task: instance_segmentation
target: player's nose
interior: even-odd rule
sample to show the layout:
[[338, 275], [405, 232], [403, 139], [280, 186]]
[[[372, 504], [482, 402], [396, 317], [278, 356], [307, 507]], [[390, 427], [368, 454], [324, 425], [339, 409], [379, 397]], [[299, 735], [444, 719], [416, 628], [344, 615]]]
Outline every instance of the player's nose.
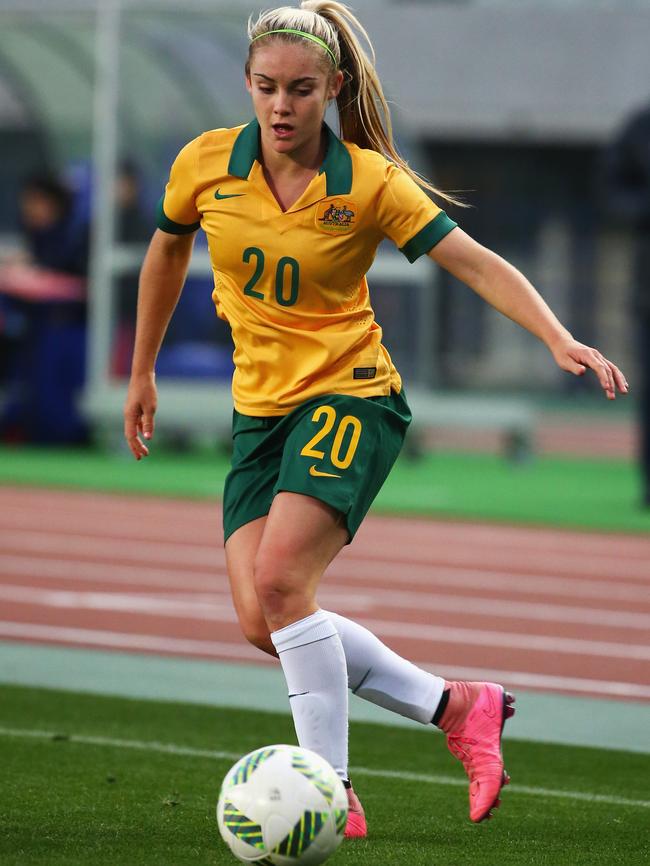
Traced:
[[274, 114], [281, 116], [285, 116], [290, 113], [291, 108], [289, 96], [288, 94], [278, 90], [274, 104]]

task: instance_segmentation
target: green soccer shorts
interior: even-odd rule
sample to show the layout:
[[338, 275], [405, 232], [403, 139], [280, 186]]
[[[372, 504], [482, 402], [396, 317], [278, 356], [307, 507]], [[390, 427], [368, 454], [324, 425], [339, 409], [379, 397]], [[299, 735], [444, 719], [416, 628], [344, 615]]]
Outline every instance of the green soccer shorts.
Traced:
[[403, 392], [386, 396], [363, 398], [339, 394], [324, 395], [307, 401], [283, 417], [252, 417], [233, 412], [233, 443], [232, 466], [225, 483], [223, 503], [224, 540], [244, 524], [268, 514], [274, 497], [278, 492], [285, 491], [307, 495], [319, 499], [343, 514], [351, 540], [388, 475], [401, 449], [406, 431], [411, 421], [411, 413]]

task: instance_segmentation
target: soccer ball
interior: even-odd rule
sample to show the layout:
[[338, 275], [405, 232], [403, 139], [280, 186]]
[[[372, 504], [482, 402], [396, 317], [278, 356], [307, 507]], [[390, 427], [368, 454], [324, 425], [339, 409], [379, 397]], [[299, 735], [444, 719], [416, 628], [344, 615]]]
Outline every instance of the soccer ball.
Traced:
[[342, 841], [348, 810], [347, 796], [343, 784], [327, 761], [310, 750], [288, 745], [272, 745], [255, 751], [241, 758], [229, 771], [223, 781], [217, 806], [217, 820], [221, 835], [236, 858], [242, 862], [270, 866], [314, 866], [323, 862], [333, 853]]

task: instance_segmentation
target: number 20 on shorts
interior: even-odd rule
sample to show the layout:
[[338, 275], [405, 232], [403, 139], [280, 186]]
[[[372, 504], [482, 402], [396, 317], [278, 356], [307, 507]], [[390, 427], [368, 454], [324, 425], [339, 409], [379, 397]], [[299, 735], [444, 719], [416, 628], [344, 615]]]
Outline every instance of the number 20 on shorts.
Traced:
[[[339, 422], [331, 449], [330, 458], [333, 465], [340, 469], [346, 469], [350, 466], [358, 446], [362, 430], [362, 422], [353, 415], [346, 415]], [[316, 423], [324, 419], [322, 426], [318, 431], [305, 445], [300, 452], [301, 456], [310, 457], [320, 460], [325, 457], [325, 452], [315, 447], [333, 430], [337, 420], [336, 410], [331, 406], [323, 404], [315, 410], [311, 420]], [[342, 451], [344, 439], [350, 427], [352, 431], [347, 449], [342, 456]]]

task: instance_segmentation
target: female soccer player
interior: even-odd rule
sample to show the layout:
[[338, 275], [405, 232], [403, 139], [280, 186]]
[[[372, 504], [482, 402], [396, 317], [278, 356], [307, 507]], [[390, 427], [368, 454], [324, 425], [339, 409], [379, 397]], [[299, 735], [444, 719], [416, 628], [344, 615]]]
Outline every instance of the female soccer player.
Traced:
[[[206, 231], [215, 277], [214, 299], [218, 315], [230, 323], [235, 347], [233, 456], [223, 500], [225, 547], [233, 598], [243, 633], [255, 646], [281, 659], [299, 744], [323, 755], [334, 767], [348, 788], [350, 811], [346, 836], [366, 836], [364, 812], [350, 785], [347, 771], [348, 689], [368, 700], [446, 732], [450, 750], [463, 764], [470, 781], [470, 819], [479, 822], [490, 815], [505, 781], [500, 735], [514, 699], [494, 683], [445, 682], [402, 659], [356, 622], [320, 609], [316, 599], [320, 577], [341, 548], [350, 542], [396, 459], [411, 417], [399, 376], [381, 342], [382, 330], [374, 320], [365, 275], [384, 236], [392, 239], [410, 262], [426, 253], [498, 309], [543, 341], [560, 367], [579, 376], [591, 367], [609, 399], [628, 388], [621, 371], [597, 351], [574, 340], [523, 275], [501, 258], [473, 241], [421, 189], [438, 192], [414, 173], [394, 149], [387, 107], [378, 77], [356, 34], [369, 37], [344, 4], [314, 0], [264, 13], [249, 28], [250, 45], [245, 78], [256, 118], [246, 126], [208, 131], [183, 148], [174, 163], [160, 208], [159, 221], [142, 268], [133, 370], [125, 409], [125, 436], [136, 459], [147, 456], [157, 402], [153, 365], [182, 286], [198, 227]], [[327, 103], [337, 100], [341, 140], [323, 123]]]

